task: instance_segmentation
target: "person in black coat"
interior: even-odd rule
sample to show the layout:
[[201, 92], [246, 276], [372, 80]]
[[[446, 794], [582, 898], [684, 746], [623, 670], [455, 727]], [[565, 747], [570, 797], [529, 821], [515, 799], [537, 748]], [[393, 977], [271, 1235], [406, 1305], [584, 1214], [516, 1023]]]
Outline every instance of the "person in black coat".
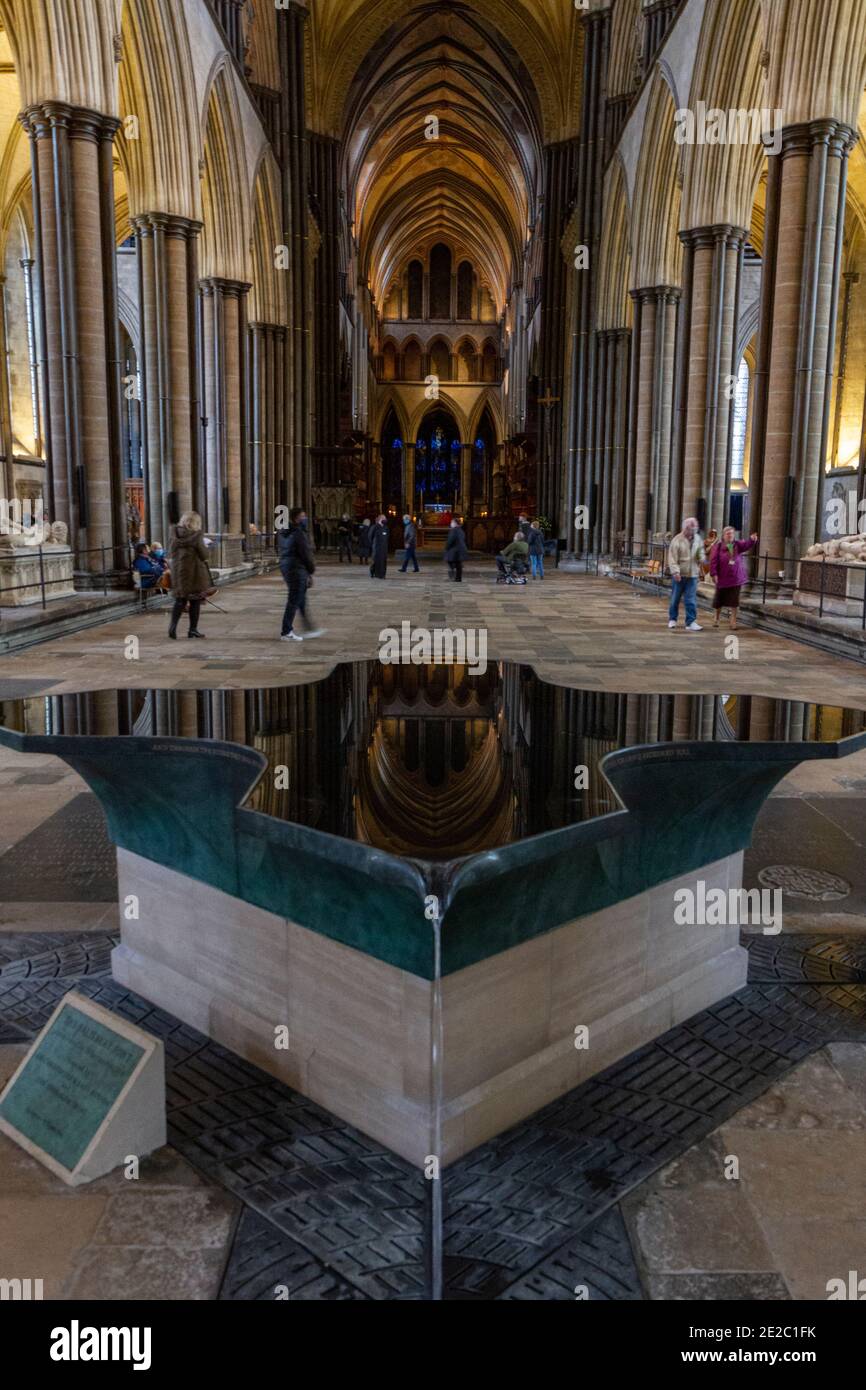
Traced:
[[386, 579], [388, 555], [388, 531], [386, 517], [381, 514], [371, 528], [372, 562], [370, 568], [371, 577]]
[[339, 561], [342, 565], [344, 554], [350, 565], [352, 562], [352, 528], [350, 519], [347, 514], [343, 514], [337, 528], [339, 551]]
[[462, 571], [463, 563], [468, 556], [465, 534], [459, 522], [455, 519], [451, 521], [445, 548], [445, 558], [448, 565], [449, 577], [456, 582], [462, 582]]
[[357, 542], [359, 557], [362, 564], [366, 562], [369, 563], [372, 549], [372, 527], [369, 519], [365, 518], [360, 525], [358, 532]]
[[290, 526], [278, 533], [278, 554], [280, 569], [288, 589], [288, 596], [282, 622], [281, 641], [302, 641], [302, 637], [293, 631], [295, 616], [299, 613], [306, 629], [305, 637], [320, 636], [323, 630], [315, 627], [307, 606], [306, 596], [315, 570], [315, 564], [307, 530], [307, 518], [303, 508], [295, 507], [290, 510]]
[[414, 572], [418, 573], [420, 569], [417, 560], [416, 548], [417, 544], [417, 529], [410, 515], [406, 514], [403, 518], [404, 528], [404, 539], [405, 557], [400, 572], [406, 574], [410, 560], [414, 567]]

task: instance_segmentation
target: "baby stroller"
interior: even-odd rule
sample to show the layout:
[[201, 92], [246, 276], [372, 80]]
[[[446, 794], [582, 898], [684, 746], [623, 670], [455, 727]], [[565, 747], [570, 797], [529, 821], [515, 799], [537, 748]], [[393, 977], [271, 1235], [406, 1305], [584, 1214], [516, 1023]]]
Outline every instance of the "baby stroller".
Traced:
[[527, 564], [521, 560], [508, 560], [501, 557], [497, 557], [498, 574], [496, 584], [527, 585]]

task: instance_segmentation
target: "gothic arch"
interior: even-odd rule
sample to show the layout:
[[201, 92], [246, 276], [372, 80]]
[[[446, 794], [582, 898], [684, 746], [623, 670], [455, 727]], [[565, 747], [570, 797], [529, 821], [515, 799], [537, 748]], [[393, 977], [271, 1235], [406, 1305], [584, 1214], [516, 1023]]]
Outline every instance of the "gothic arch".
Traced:
[[608, 168], [602, 225], [597, 307], [597, 327], [603, 329], [630, 326], [632, 305], [628, 294], [631, 263], [630, 220], [625, 175], [621, 159], [617, 153]]
[[681, 245], [678, 236], [681, 193], [679, 183], [679, 148], [674, 141], [675, 121], [675, 105], [670, 85], [657, 68], [650, 93], [638, 166], [632, 221], [635, 253], [632, 265], [632, 288], [644, 288], [667, 284], [676, 286], [680, 281]]
[[[760, 64], [762, 38], [760, 0], [711, 0], [704, 17], [688, 105], [693, 111], [701, 100], [708, 109], [760, 109], [763, 101], [763, 74]], [[760, 141], [751, 144], [729, 139], [725, 143], [684, 145], [684, 186], [681, 223], [684, 230], [719, 224], [748, 227], [765, 154]]]
[[241, 281], [248, 280], [249, 215], [248, 210], [246, 157], [239, 111], [233, 84], [229, 81], [227, 60], [223, 58], [218, 64], [209, 82], [203, 140], [204, 156], [204, 175], [201, 188], [203, 221], [201, 271], [203, 278], [216, 275]]
[[122, 23], [123, 55], [119, 70], [119, 116], [137, 118], [137, 135], [128, 139], [122, 131], [116, 145], [129, 192], [130, 212], [132, 217], [154, 211], [200, 220], [199, 165], [201, 145], [194, 87], [189, 77], [194, 68], [186, 25], [179, 9], [168, 0], [123, 0]]
[[250, 298], [250, 321], [282, 325], [289, 324], [289, 300], [290, 288], [288, 270], [276, 268], [277, 247], [283, 244], [280, 207], [280, 173], [273, 154], [269, 149], [263, 153], [255, 176], [253, 190], [252, 283]]
[[411, 415], [409, 432], [408, 436], [411, 440], [416, 438], [419, 429], [426, 415], [439, 406], [443, 407], [451, 412], [460, 432], [461, 439], [464, 443], [469, 437], [466, 413], [451, 393], [440, 390], [438, 398], [434, 400], [424, 399], [417, 405]]

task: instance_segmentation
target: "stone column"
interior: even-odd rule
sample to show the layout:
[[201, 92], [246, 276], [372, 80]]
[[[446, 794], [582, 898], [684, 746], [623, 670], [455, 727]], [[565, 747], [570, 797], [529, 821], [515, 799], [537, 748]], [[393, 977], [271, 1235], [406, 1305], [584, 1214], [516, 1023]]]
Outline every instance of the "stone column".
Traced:
[[461, 487], [460, 506], [465, 519], [471, 515], [471, 461], [472, 445], [464, 442], [461, 446]]
[[315, 483], [338, 483], [338, 464], [336, 450], [340, 442], [340, 277], [339, 142], [329, 137], [314, 133], [309, 136], [310, 164], [310, 187], [316, 203], [321, 242], [315, 265], [315, 317], [314, 330], [315, 360], [315, 445], [321, 451], [317, 457]]
[[844, 222], [848, 154], [855, 141], [855, 132], [840, 122], [822, 119], [784, 128], [780, 153], [768, 157], [764, 258], [750, 476], [751, 517], [761, 535], [760, 552], [770, 554], [769, 574], [784, 576], [783, 590], [794, 584], [796, 561], [817, 535], [821, 522], [823, 468], [828, 433], [836, 315]]
[[164, 213], [148, 213], [133, 219], [138, 241], [139, 292], [142, 344], [142, 426], [147, 534], [167, 539], [168, 528], [185, 510], [204, 507], [203, 478], [200, 469], [201, 408], [198, 383], [197, 242], [201, 223]]
[[617, 531], [624, 527], [625, 463], [628, 393], [629, 330], [624, 328], [598, 330], [595, 360], [599, 397], [595, 413], [598, 433], [594, 453], [592, 490], [590, 496], [593, 512], [591, 549], [601, 555], [613, 551]]
[[545, 195], [542, 230], [543, 244], [543, 265], [539, 379], [543, 394], [551, 393], [558, 403], [548, 408], [539, 443], [538, 493], [536, 503], [538, 511], [554, 520], [558, 519], [560, 498], [565, 491], [562, 486], [562, 403], [566, 354], [566, 266], [561, 247], [566, 217], [574, 192], [578, 142], [571, 139], [548, 145], [545, 150]]
[[112, 148], [118, 122], [97, 112], [50, 101], [29, 108], [20, 118], [31, 139], [35, 253], [39, 278], [46, 409], [46, 441], [51, 483], [48, 499], [56, 519], [68, 523], [72, 546], [80, 551], [81, 582], [87, 584], [87, 572], [102, 571], [104, 550], [106, 568], [126, 574], [128, 561], [122, 480], [119, 367]]
[[305, 26], [309, 14], [304, 6], [294, 3], [276, 10], [281, 81], [280, 140], [283, 170], [282, 191], [283, 236], [290, 250], [290, 291], [291, 315], [285, 350], [284, 439], [291, 455], [291, 467], [282, 483], [286, 497], [280, 501], [288, 505], [288, 492], [292, 492], [292, 502], [311, 508], [311, 483], [309, 447], [311, 337], [309, 315], [308, 259], [307, 255], [309, 159], [305, 105]]
[[246, 297], [250, 285], [214, 276], [201, 282], [203, 383], [205, 430], [205, 476], [206, 528], [223, 535], [222, 552], [218, 561], [219, 568], [233, 568], [242, 563], [242, 542], [249, 520], [242, 511], [243, 344], [246, 337]]
[[682, 516], [695, 514], [704, 526], [719, 530], [726, 523], [732, 440], [734, 390], [736, 382], [736, 333], [743, 248], [747, 234], [744, 229], [723, 224], [679, 233], [685, 249], [682, 345], [677, 364], [677, 428], [672, 471], [677, 483], [672, 492], [679, 504], [668, 513], [669, 528], [677, 530]]
[[679, 288], [664, 285], [630, 292], [635, 308], [634, 330], [632, 334], [631, 415], [627, 496], [630, 507], [631, 525], [628, 508], [625, 516], [626, 530], [630, 529], [633, 546], [644, 548], [654, 530], [666, 530], [671, 446], [673, 366]]
[[405, 447], [405, 499], [406, 509], [410, 515], [414, 515], [415, 507], [415, 444], [406, 440]]
[[[569, 553], [583, 552], [591, 543], [588, 531], [575, 531], [575, 506], [589, 504], [597, 396], [595, 315], [605, 160], [605, 98], [607, 82], [611, 9], [606, 7], [583, 14], [583, 56], [581, 86], [581, 123], [574, 170], [574, 214], [570, 224], [576, 232], [571, 246], [559, 247], [560, 262], [566, 275], [574, 276], [570, 324], [563, 324], [563, 355], [569, 363], [568, 415], [566, 421], [565, 483], [562, 492], [560, 535], [566, 538]], [[574, 246], [578, 244], [589, 247], [589, 269], [574, 268]], [[564, 394], [554, 388], [553, 395]], [[556, 520], [553, 510], [547, 513]]]

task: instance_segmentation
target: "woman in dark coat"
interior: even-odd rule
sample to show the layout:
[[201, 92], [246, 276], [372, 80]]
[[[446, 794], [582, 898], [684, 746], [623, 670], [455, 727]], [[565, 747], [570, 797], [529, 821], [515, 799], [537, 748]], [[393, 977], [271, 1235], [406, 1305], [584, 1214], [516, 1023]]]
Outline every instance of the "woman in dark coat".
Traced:
[[387, 570], [388, 550], [388, 532], [386, 519], [384, 515], [380, 515], [371, 529], [372, 553], [372, 563], [370, 569], [371, 577], [385, 579]]
[[183, 514], [178, 525], [172, 528], [169, 551], [172, 589], [175, 598], [169, 631], [170, 638], [176, 639], [178, 621], [187, 604], [189, 608], [189, 638], [204, 638], [197, 628], [201, 604], [208, 590], [212, 589], [213, 583], [208, 562], [208, 554], [203, 540], [201, 516], [191, 511]]

